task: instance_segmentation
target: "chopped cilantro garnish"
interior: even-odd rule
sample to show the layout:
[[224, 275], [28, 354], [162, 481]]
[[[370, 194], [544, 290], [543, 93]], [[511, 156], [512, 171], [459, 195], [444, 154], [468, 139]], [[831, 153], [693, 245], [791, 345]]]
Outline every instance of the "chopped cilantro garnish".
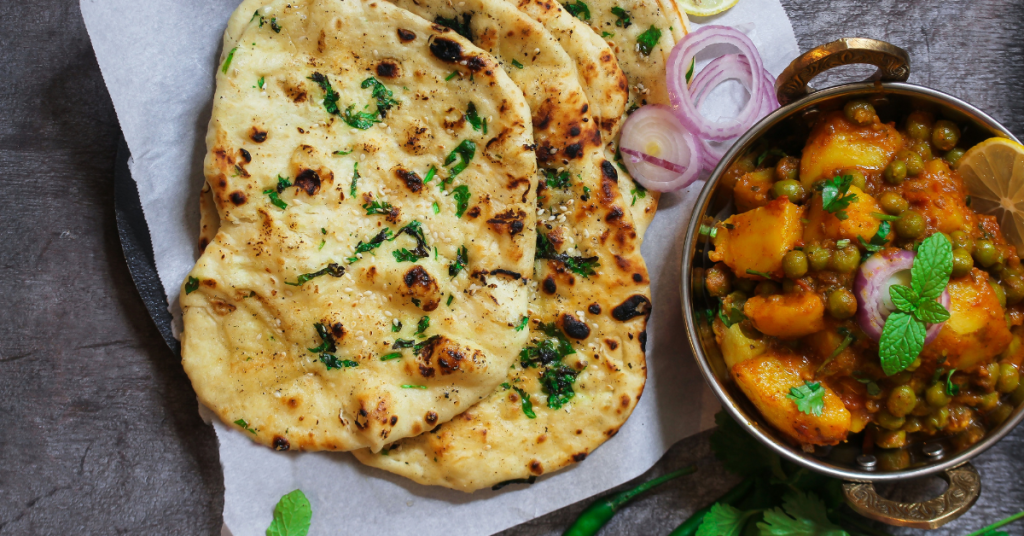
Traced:
[[556, 253], [553, 246], [545, 234], [537, 232], [537, 241], [536, 258], [541, 259], [551, 259], [559, 261], [576, 274], [586, 277], [596, 274], [594, 268], [601, 266], [597, 256], [585, 258], [581, 256], [573, 256], [563, 253]]
[[463, 13], [461, 22], [459, 19], [459, 14], [452, 18], [446, 18], [439, 16], [435, 17], [434, 21], [435, 23], [453, 30], [473, 43], [473, 39], [471, 27], [471, 13]]
[[357, 186], [360, 175], [358, 171], [358, 162], [355, 162], [353, 168], [353, 175], [350, 187], [350, 196], [354, 198], [357, 196]]
[[420, 335], [428, 329], [430, 325], [430, 320], [429, 316], [422, 316], [418, 322], [416, 332], [415, 330], [414, 335]]
[[461, 185], [453, 189], [453, 196], [456, 200], [457, 206], [456, 217], [460, 218], [468, 207], [468, 205], [471, 195], [468, 186], [464, 185]]
[[318, 84], [321, 89], [324, 93], [324, 98], [322, 103], [328, 113], [334, 115], [340, 115], [338, 106], [337, 104], [340, 98], [331, 85], [328, 77], [319, 72], [315, 72], [308, 78]]
[[631, 206], [634, 206], [638, 198], [641, 199], [646, 198], [647, 190], [640, 183], [635, 183], [633, 187], [630, 192], [632, 197]]
[[400, 386], [404, 389], [419, 389], [423, 390], [427, 389], [427, 386], [423, 385], [404, 384]]
[[257, 84], [258, 88], [263, 89], [265, 86], [265, 77], [261, 76], [259, 79]]
[[333, 355], [329, 354], [321, 354], [319, 357], [321, 362], [325, 364], [327, 370], [357, 367], [358, 363], [354, 361], [346, 359], [340, 359]]
[[[368, 242], [359, 241], [355, 249], [355, 253], [365, 253], [377, 248], [386, 240], [392, 237], [391, 231], [389, 228], [385, 228]], [[354, 255], [347, 260], [352, 263], [359, 259]]]
[[403, 326], [401, 321], [397, 321], [392, 323], [391, 331], [396, 333], [402, 331], [400, 330], [404, 327]]
[[366, 211], [366, 215], [390, 215], [394, 207], [389, 202], [380, 202], [376, 200], [373, 200], [369, 203], [363, 204], [362, 207]]
[[416, 344], [414, 340], [406, 339], [398, 339], [392, 344], [392, 349], [396, 349], [413, 348]]
[[543, 392], [548, 395], [547, 406], [553, 409], [559, 409], [573, 398], [575, 394], [573, 389], [573, 385], [576, 380], [578, 374], [576, 370], [561, 364], [547, 368], [542, 374], [540, 380]]
[[266, 189], [263, 193], [267, 195], [273, 205], [283, 210], [287, 208], [287, 203], [280, 199], [278, 192], [274, 189]]
[[438, 214], [440, 212], [440, 208], [437, 202], [433, 202], [432, 205], [432, 209], [434, 214]]
[[445, 79], [445, 81], [450, 81], [454, 78], [459, 75], [459, 71], [456, 70], [451, 72]]
[[187, 296], [189, 294], [199, 289], [199, 279], [193, 276], [189, 276], [187, 281], [184, 286], [185, 291]]
[[249, 426], [246, 420], [243, 419], [239, 419], [233, 422], [242, 428], [246, 431], [253, 434], [253, 435], [257, 435], [257, 431]]
[[866, 242], [861, 236], [857, 236], [858, 240], [867, 251], [874, 252], [878, 251], [884, 248], [888, 240], [887, 238], [890, 231], [891, 225], [889, 221], [882, 221], [876, 234], [871, 238], [870, 242]]
[[[764, 151], [759, 155], [755, 161], [755, 167], [760, 167], [763, 162], [770, 156], [777, 156], [781, 158], [787, 156], [786, 153], [776, 148], [772, 148]], [[691, 65], [691, 70], [693, 67]]]
[[334, 277], [342, 277], [345, 272], [345, 268], [335, 263], [331, 263], [319, 271], [299, 275], [296, 282], [285, 282], [286, 285], [295, 286], [300, 286], [312, 279], [328, 274]]
[[554, 323], [540, 324], [540, 329], [547, 337], [538, 341], [535, 346], [525, 347], [520, 353], [520, 365], [524, 368], [535, 368], [539, 366], [550, 366], [561, 361], [563, 357], [577, 353], [572, 345]]
[[427, 173], [424, 179], [424, 184], [431, 182], [434, 178], [437, 172], [437, 169], [433, 166], [432, 165], [430, 169]]
[[396, 262], [415, 262], [419, 259], [424, 257], [427, 255], [419, 255], [417, 252], [408, 250], [407, 248], [402, 248], [392, 252]]
[[380, 122], [377, 115], [369, 112], [360, 112], [354, 113], [352, 112], [356, 105], [350, 105], [343, 113], [342, 118], [346, 124], [354, 128], [362, 130], [366, 130], [370, 128], [375, 124]]
[[475, 155], [476, 146], [473, 141], [468, 139], [463, 141], [453, 149], [445, 159], [442, 165], [447, 166], [456, 163], [449, 171], [449, 175], [446, 183], [454, 178], [467, 168], [470, 162]]
[[519, 324], [515, 327], [515, 331], [519, 332], [526, 328], [528, 324], [529, 320], [529, 316], [523, 316]]
[[805, 381], [804, 385], [791, 388], [786, 397], [796, 403], [798, 410], [805, 414], [817, 416], [821, 416], [824, 408], [824, 397], [825, 391], [819, 382], [809, 382]]
[[574, 3], [570, 2], [563, 5], [567, 12], [579, 19], [585, 21], [589, 21], [591, 18], [591, 14], [588, 5], [581, 0], [578, 0]]
[[322, 341], [321, 345], [313, 348], [307, 348], [307, 350], [313, 353], [334, 352], [337, 350], [335, 341], [333, 336], [325, 325], [319, 322], [314, 323], [315, 330]]
[[602, 31], [601, 36], [603, 38], [615, 37], [614, 36], [615, 34], [610, 32], [604, 31]]
[[395, 359], [398, 359], [402, 357], [402, 353], [400, 352], [393, 352], [384, 355], [379, 359], [382, 361], [387, 361]]
[[350, 154], [354, 151], [350, 149], [351, 150], [345, 151], [339, 150], [333, 152], [333, 155], [338, 156], [345, 156]]
[[533, 409], [533, 406], [530, 400], [530, 395], [528, 394], [522, 389], [518, 387], [512, 387], [520, 397], [522, 401], [521, 407], [523, 412], [527, 417], [531, 419], [535, 419], [536, 415]]
[[555, 188], [564, 189], [569, 187], [571, 183], [571, 177], [569, 172], [563, 170], [560, 174], [556, 170], [548, 169], [544, 169], [543, 172], [546, 178], [545, 183], [548, 187]]
[[513, 59], [511, 63], [515, 68], [522, 69], [524, 68], [524, 65], [515, 59]]
[[385, 85], [375, 78], [371, 76], [366, 79], [362, 82], [360, 87], [364, 89], [372, 87], [371, 97], [376, 100], [378, 114], [382, 117], [386, 117], [388, 111], [394, 106], [399, 104], [399, 101], [393, 99], [393, 93]]
[[466, 246], [461, 246], [456, 252], [456, 257], [454, 262], [449, 265], [448, 274], [453, 278], [457, 276], [468, 264], [468, 255]]
[[616, 27], [627, 28], [632, 24], [631, 19], [629, 12], [622, 8], [617, 6], [611, 8], [610, 12], [618, 18], [615, 23]]
[[282, 27], [277, 23], [276, 18], [276, 17], [272, 18], [271, 17], [270, 25], [272, 29], [275, 33], [280, 33], [282, 29]]
[[292, 182], [288, 179], [278, 175], [277, 182], [276, 191], [280, 194], [284, 192], [284, 190], [292, 186]]
[[221, 71], [223, 74], [227, 74], [229, 67], [233, 60], [234, 55], [238, 48], [237, 46], [230, 50], [223, 64], [222, 63]]
[[767, 279], [772, 279], [773, 277], [772, 275], [767, 273], [751, 269], [746, 269], [746, 273], [750, 275], [755, 275], [763, 277]]
[[637, 37], [637, 50], [642, 54], [648, 57], [659, 41], [662, 35], [662, 31], [652, 25], [650, 28]]
[[478, 114], [477, 108], [473, 102], [470, 102], [468, 105], [467, 110], [464, 116], [467, 122], [469, 122], [472, 127], [475, 131], [480, 131], [483, 125], [483, 121]]
[[851, 175], [835, 176], [834, 178], [821, 182], [815, 187], [821, 191], [822, 202], [822, 206], [824, 210], [835, 215], [840, 220], [846, 220], [848, 216], [844, 209], [848, 208], [850, 204], [857, 200], [857, 195], [853, 193], [849, 193], [849, 187], [851, 186], [853, 178]]

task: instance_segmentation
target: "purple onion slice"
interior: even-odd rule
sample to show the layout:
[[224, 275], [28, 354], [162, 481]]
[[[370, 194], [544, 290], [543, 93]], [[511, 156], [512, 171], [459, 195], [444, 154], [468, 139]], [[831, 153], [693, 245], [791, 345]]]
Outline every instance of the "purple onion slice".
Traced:
[[[911, 268], [916, 254], [910, 251], [889, 248], [881, 251], [871, 256], [861, 265], [854, 284], [854, 292], [858, 302], [857, 320], [862, 330], [875, 341], [880, 340], [885, 321], [891, 313], [897, 310], [890, 297], [889, 287], [895, 284], [910, 286], [911, 276]], [[925, 341], [926, 346], [936, 338], [944, 323], [928, 324]], [[948, 290], [944, 290], [938, 302], [948, 310], [950, 305], [950, 298]]]

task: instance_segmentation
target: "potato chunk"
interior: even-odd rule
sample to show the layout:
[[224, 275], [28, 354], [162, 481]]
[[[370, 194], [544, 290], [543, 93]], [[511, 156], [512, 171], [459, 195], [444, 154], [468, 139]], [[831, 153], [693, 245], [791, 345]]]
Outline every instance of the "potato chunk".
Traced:
[[922, 214], [926, 219], [930, 228], [947, 233], [959, 230], [974, 228], [975, 215], [966, 205], [967, 193], [964, 188], [962, 180], [941, 158], [926, 162], [923, 172], [915, 178], [904, 182], [902, 186], [904, 196], [910, 203], [912, 209]]
[[816, 194], [810, 205], [807, 217], [808, 222], [803, 235], [804, 242], [809, 244], [820, 241], [825, 238], [830, 238], [834, 240], [849, 239], [854, 244], [858, 244], [857, 236], [862, 238], [868, 243], [877, 232], [881, 221], [871, 214], [883, 212], [873, 197], [856, 187], [851, 185], [848, 193], [856, 194], [856, 200], [849, 205], [844, 211], [847, 216], [846, 220], [841, 220], [834, 214], [823, 210], [821, 196]]
[[817, 294], [810, 292], [793, 293], [772, 295], [768, 297], [754, 296], [747, 301], [744, 307], [744, 313], [759, 331], [767, 335], [789, 339], [802, 337], [824, 329], [824, 303]]
[[743, 212], [766, 205], [769, 201], [769, 194], [773, 185], [774, 169], [765, 169], [747, 173], [741, 176], [734, 187], [734, 197], [738, 211]]
[[994, 291], [989, 284], [987, 272], [975, 268], [971, 274], [951, 281], [947, 288], [951, 301], [949, 308], [951, 315], [934, 341], [926, 345], [922, 353], [925, 358], [938, 360], [945, 356], [947, 361], [945, 366], [967, 372], [973, 371], [979, 366], [989, 363], [1006, 349], [1012, 340], [1012, 335], [1006, 323], [1003, 310]]
[[808, 139], [801, 158], [800, 180], [808, 190], [819, 180], [830, 178], [843, 169], [856, 167], [865, 170], [882, 171], [893, 158], [895, 154], [904, 144], [902, 137], [893, 124], [876, 123], [863, 127], [855, 125], [846, 120], [842, 111], [836, 111], [826, 115], [817, 122]]
[[757, 279], [761, 276], [748, 274], [747, 269], [782, 277], [782, 259], [787, 252], [793, 249], [801, 238], [804, 230], [801, 221], [803, 209], [783, 197], [775, 200], [762, 207], [732, 216], [719, 225], [714, 241], [715, 249], [709, 255], [714, 262], [725, 262], [738, 277]]
[[823, 398], [824, 408], [820, 416], [800, 412], [795, 402], [786, 397], [790, 389], [804, 385], [800, 366], [789, 359], [782, 360], [771, 352], [739, 363], [732, 367], [733, 377], [741, 389], [770, 424], [784, 434], [800, 444], [821, 445], [835, 445], [845, 440], [851, 426], [851, 415], [835, 392], [823, 383], [821, 385], [825, 392]]
[[724, 329], [719, 344], [725, 363], [730, 368], [741, 362], [761, 355], [765, 353], [767, 347], [764, 341], [747, 337], [742, 330], [739, 324], [734, 324], [728, 328]]

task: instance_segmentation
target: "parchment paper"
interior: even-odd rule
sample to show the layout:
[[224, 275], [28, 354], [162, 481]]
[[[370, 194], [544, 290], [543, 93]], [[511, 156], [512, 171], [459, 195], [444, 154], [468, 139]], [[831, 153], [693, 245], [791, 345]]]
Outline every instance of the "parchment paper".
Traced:
[[[238, 536], [263, 534], [271, 519], [274, 506], [283, 494], [300, 487], [310, 499], [314, 512], [311, 534], [384, 535], [406, 534], [483, 536], [522, 523], [630, 480], [650, 468], [674, 442], [712, 426], [717, 405], [691, 358], [681, 318], [679, 297], [681, 241], [694, 202], [703, 182], [682, 191], [663, 195], [657, 215], [641, 248], [651, 274], [654, 309], [649, 329], [647, 387], [632, 416], [615, 437], [575, 467], [541, 478], [536, 484], [468, 494], [420, 485], [362, 465], [346, 453], [279, 453], [254, 444], [242, 434], [215, 421], [225, 482], [224, 532]], [[203, 182], [202, 164], [222, 32], [238, 0], [80, 0], [83, 16], [131, 154], [130, 169], [138, 187], [152, 241], [158, 273], [175, 312], [179, 286], [197, 259], [198, 194]], [[694, 29], [702, 24], [724, 24], [742, 28], [758, 47], [767, 69], [777, 76], [798, 52], [790, 23], [778, 0], [741, 0], [737, 6], [721, 16], [692, 20]], [[736, 83], [725, 84], [706, 106], [705, 115], [727, 114], [747, 98]]]

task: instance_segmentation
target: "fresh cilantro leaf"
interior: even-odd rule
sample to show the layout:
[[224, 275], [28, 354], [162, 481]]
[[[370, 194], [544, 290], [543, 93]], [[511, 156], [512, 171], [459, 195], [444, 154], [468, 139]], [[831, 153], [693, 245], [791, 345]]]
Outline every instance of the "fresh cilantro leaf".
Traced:
[[541, 324], [540, 329], [547, 337], [537, 342], [535, 346], [525, 347], [520, 353], [520, 365], [524, 368], [535, 368], [539, 366], [548, 366], [559, 363], [564, 357], [577, 353], [572, 345], [554, 323]]
[[918, 248], [911, 270], [911, 286], [920, 296], [922, 300], [935, 300], [941, 296], [948, 283], [953, 264], [952, 247], [948, 239], [941, 233], [935, 233], [923, 241]]
[[513, 59], [511, 63], [515, 68], [522, 69], [524, 68], [524, 65], [518, 61], [514, 59]]
[[363, 204], [362, 207], [366, 211], [366, 215], [390, 215], [394, 207], [389, 202], [380, 202], [376, 200], [373, 200], [369, 203]]
[[736, 306], [738, 305], [730, 300], [728, 307], [724, 301], [720, 301], [718, 309], [718, 318], [722, 321], [726, 328], [728, 328], [735, 324], [742, 322], [746, 319], [741, 306]]
[[691, 59], [691, 64], [686, 74], [686, 81], [688, 84], [691, 80], [693, 76], [695, 67], [695, 58]]
[[770, 509], [764, 512], [764, 521], [757, 523], [761, 536], [849, 536], [849, 534], [831, 522], [826, 515], [826, 507], [824, 503], [816, 494], [799, 492], [786, 495], [783, 499], [783, 506]]
[[454, 299], [454, 295], [449, 295], [448, 300], [447, 298], [446, 306], [448, 306], [450, 307]]
[[433, 202], [432, 205], [432, 209], [434, 214], [438, 214], [440, 212], [440, 208], [437, 202]]
[[480, 131], [483, 125], [483, 121], [478, 114], [477, 108], [473, 102], [470, 102], [464, 115], [464, 117], [470, 124], [475, 131]]
[[776, 148], [772, 148], [761, 153], [757, 158], [755, 162], [755, 167], [760, 167], [763, 162], [770, 156], [777, 156], [781, 158], [786, 157], [786, 153]]
[[945, 384], [945, 391], [948, 396], [954, 396], [958, 395], [960, 390], [960, 386], [952, 382], [952, 377], [956, 370], [957, 369], [951, 369], [948, 373]]
[[351, 150], [345, 151], [339, 150], [333, 152], [333, 155], [338, 156], [345, 156], [350, 154], [354, 151], [350, 149]]
[[282, 497], [275, 507], [273, 521], [266, 531], [266, 536], [306, 536], [310, 528], [312, 513], [309, 501], [301, 490], [296, 489]]
[[415, 262], [419, 259], [425, 256], [418, 255], [415, 251], [411, 251], [406, 248], [401, 248], [392, 252], [396, 262]]
[[272, 30], [276, 33], [280, 33], [282, 29], [282, 27], [277, 23], [276, 18], [276, 17], [272, 18], [271, 17], [270, 25]]
[[457, 205], [456, 215], [460, 219], [468, 207], [468, 206], [471, 195], [467, 185], [460, 185], [453, 189], [452, 194], [456, 201]]
[[591, 19], [591, 15], [588, 5], [581, 0], [578, 0], [574, 3], [570, 2], [563, 5], [567, 12], [579, 19], [584, 21], [588, 21]]
[[456, 252], [456, 257], [453, 263], [449, 264], [448, 274], [453, 278], [457, 276], [460, 272], [468, 266], [468, 251], [465, 246], [461, 246]]
[[199, 289], [199, 279], [193, 276], [189, 276], [186, 283], [185, 282], [184, 288], [186, 295], [190, 294], [195, 291]]
[[571, 177], [569, 172], [564, 170], [560, 173], [552, 169], [544, 169], [543, 172], [546, 178], [545, 183], [548, 187], [563, 189], [568, 188], [571, 184]]
[[611, 13], [615, 15], [617, 19], [615, 25], [622, 28], [628, 28], [632, 24], [631, 20], [630, 13], [624, 9], [618, 6], [611, 7]]
[[531, 419], [535, 419], [536, 415], [533, 409], [533, 406], [530, 400], [530, 395], [528, 394], [522, 389], [518, 387], [513, 387], [520, 397], [522, 401], [521, 407], [523, 412], [527, 417]]
[[728, 504], [715, 503], [704, 516], [701, 524], [697, 531], [695, 536], [740, 536], [748, 519], [759, 512], [755, 511], [744, 512]]
[[950, 317], [950, 312], [938, 302], [934, 301], [921, 301], [914, 313], [914, 316], [921, 321], [930, 324], [935, 324], [947, 321]]
[[315, 353], [335, 352], [337, 350], [335, 341], [332, 335], [325, 325], [319, 322], [313, 323], [316, 331], [322, 341], [321, 345], [314, 348], [307, 348], [308, 351]]
[[415, 346], [415, 341], [410, 339], [397, 339], [392, 346], [392, 349], [398, 349], [411, 348]]
[[519, 324], [515, 327], [515, 331], [519, 332], [526, 328], [528, 324], [529, 318], [528, 316], [523, 316], [522, 319]]
[[873, 212], [869, 215], [881, 221], [890, 222], [897, 221], [899, 218], [899, 216], [885, 214], [881, 213]]
[[926, 329], [924, 323], [918, 320], [911, 315], [901, 312], [894, 312], [887, 318], [879, 344], [879, 355], [882, 367], [886, 375], [890, 376], [906, 369], [917, 357], [923, 348]]
[[371, 76], [363, 80], [360, 87], [363, 89], [372, 88], [371, 97], [376, 101], [377, 107], [377, 112], [381, 118], [386, 118], [388, 110], [401, 103], [393, 98], [393, 92], [377, 79]]
[[637, 37], [637, 49], [643, 56], [649, 56], [650, 54], [658, 43], [662, 35], [662, 31], [652, 25], [650, 28]]
[[376, 113], [362, 112], [352, 113], [356, 105], [350, 105], [341, 116], [345, 123], [354, 128], [361, 130], [367, 130], [377, 123], [381, 122]]
[[321, 362], [325, 364], [327, 370], [357, 367], [358, 363], [354, 361], [345, 359], [340, 359], [333, 355], [325, 353], [319, 356]]
[[[368, 242], [359, 241], [355, 249], [355, 253], [365, 253], [373, 250], [379, 247], [383, 242], [391, 237], [391, 231], [389, 228], [385, 228]], [[352, 257], [348, 259], [350, 263], [355, 262], [359, 257]]]
[[861, 235], [857, 237], [859, 242], [867, 251], [874, 252], [878, 251], [884, 248], [888, 241], [887, 237], [888, 237], [891, 227], [891, 223], [888, 221], [882, 221], [876, 234], [871, 238], [870, 242], [866, 242]]
[[393, 352], [384, 355], [379, 359], [382, 361], [387, 361], [395, 359], [398, 359], [402, 357], [402, 353], [400, 352]]
[[638, 183], [636, 183], [634, 188], [631, 189], [631, 193], [632, 199], [630, 206], [634, 206], [638, 198], [642, 199], [646, 197], [646, 190]]
[[610, 32], [604, 31], [602, 31], [601, 36], [603, 38], [615, 37], [614, 36], [615, 34]]
[[869, 396], [875, 397], [881, 395], [881, 390], [877, 383], [871, 379], [866, 377], [857, 377], [856, 380], [866, 386], [867, 392]]
[[475, 154], [476, 146], [473, 141], [468, 139], [462, 141], [446, 158], [443, 163], [444, 166], [448, 166], [458, 161], [449, 171], [449, 176], [445, 183], [454, 178], [468, 167]]
[[573, 256], [563, 253], [557, 253], [547, 236], [538, 232], [537, 235], [537, 243], [536, 258], [541, 259], [551, 259], [559, 261], [576, 274], [587, 277], [596, 273], [594, 269], [600, 266], [598, 256], [585, 258], [581, 256]]
[[284, 190], [292, 186], [292, 182], [287, 178], [278, 175], [277, 182], [276, 191], [280, 194], [284, 193]]
[[287, 208], [287, 203], [280, 199], [278, 192], [274, 189], [266, 189], [263, 193], [267, 195], [273, 205], [283, 210]]
[[767, 273], [751, 269], [746, 269], [746, 273], [750, 275], [755, 275], [763, 277], [767, 279], [773, 279], [772, 275]]
[[817, 187], [821, 190], [822, 206], [825, 211], [835, 214], [838, 219], [843, 220], [847, 219], [848, 215], [843, 211], [852, 203], [857, 200], [857, 195], [848, 191], [854, 178], [850, 175], [842, 175], [820, 182]]
[[916, 292], [912, 288], [902, 285], [894, 284], [889, 287], [889, 294], [892, 301], [899, 311], [910, 314], [914, 312], [917, 308], [917, 304], [920, 298]]
[[396, 321], [392, 323], [391, 331], [395, 333], [400, 332], [403, 327], [402, 322], [400, 321]]
[[540, 381], [543, 392], [548, 395], [547, 402], [548, 407], [554, 409], [560, 409], [576, 395], [573, 389], [578, 373], [575, 369], [560, 364], [545, 369], [541, 376]]
[[437, 170], [434, 166], [431, 166], [431, 167], [428, 171], [424, 179], [424, 184], [431, 182], [434, 178], [436, 176]]
[[239, 419], [233, 422], [242, 428], [246, 431], [253, 434], [253, 435], [257, 435], [257, 431], [249, 426], [245, 419]]
[[425, 330], [429, 328], [430, 324], [430, 320], [429, 316], [422, 316], [418, 322], [416, 331], [413, 333], [416, 335], [420, 335], [425, 332]]
[[440, 25], [451, 29], [455, 31], [460, 35], [472, 42], [474, 41], [471, 26], [471, 13], [463, 13], [461, 22], [458, 15], [450, 19], [439, 16], [435, 17], [434, 22]]
[[285, 285], [296, 286], [300, 286], [312, 279], [328, 274], [334, 277], [342, 277], [345, 273], [345, 268], [335, 263], [330, 263], [325, 267], [318, 271], [304, 274], [298, 276], [297, 280], [293, 283], [285, 281]]
[[360, 179], [360, 175], [358, 171], [358, 162], [354, 162], [353, 175], [350, 187], [350, 196], [354, 198], [357, 196], [357, 190], [358, 180]]
[[423, 390], [427, 389], [427, 386], [423, 385], [404, 384], [400, 386], [404, 389], [419, 389]]
[[232, 63], [235, 52], [239, 49], [237, 46], [231, 49], [225, 59], [224, 63], [222, 64], [221, 71], [223, 74], [227, 74], [229, 68], [231, 63]]
[[265, 77], [262, 77], [262, 75], [259, 79], [257, 84], [258, 88], [263, 89], [265, 86]]
[[327, 76], [315, 71], [309, 78], [317, 84], [325, 94], [322, 103], [328, 113], [334, 115], [340, 115], [337, 104], [341, 96], [333, 89]]
[[824, 408], [824, 397], [825, 391], [819, 382], [809, 382], [805, 381], [804, 385], [797, 387], [792, 387], [786, 397], [796, 403], [798, 410], [807, 415], [821, 416]]

